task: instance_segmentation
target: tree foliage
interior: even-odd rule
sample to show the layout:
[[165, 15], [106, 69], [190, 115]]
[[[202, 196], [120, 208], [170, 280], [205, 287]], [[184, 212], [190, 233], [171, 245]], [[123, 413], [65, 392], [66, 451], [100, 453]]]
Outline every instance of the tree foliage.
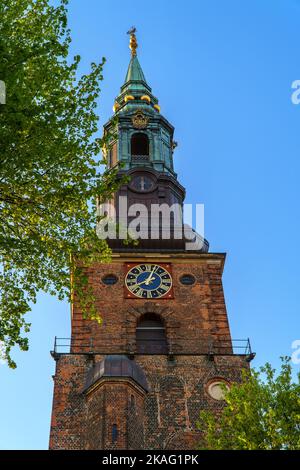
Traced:
[[224, 390], [225, 401], [226, 405], [219, 416], [209, 412], [201, 412], [198, 427], [203, 433], [202, 448], [219, 450], [223, 449], [246, 450], [300, 450], [300, 373], [296, 383], [292, 381], [292, 368], [288, 358], [283, 358], [280, 372], [276, 376], [276, 372], [268, 363], [258, 371], [244, 372], [241, 384], [232, 384], [229, 390]]
[[95, 316], [82, 273], [75, 265], [72, 253], [84, 263], [108, 259], [110, 253], [105, 242], [98, 239], [95, 232], [95, 207], [96, 195], [106, 201], [116, 188], [115, 171], [100, 173], [99, 166], [103, 162], [99, 156], [103, 141], [95, 136], [98, 130], [97, 99], [99, 95], [104, 59], [99, 63], [92, 63], [90, 72], [78, 78], [79, 55], [69, 60], [70, 32], [67, 27], [67, 0], [62, 0], [55, 6], [48, 0], [2, 0], [0, 7], [0, 78], [6, 85], [6, 104], [0, 104], [0, 333], [1, 348], [10, 366], [15, 367], [10, 355], [11, 348], [16, 344], [25, 351], [28, 347], [27, 333], [30, 327], [24, 316], [35, 301], [39, 290], [55, 295], [62, 299], [70, 296], [70, 269], [72, 269], [87, 315]]

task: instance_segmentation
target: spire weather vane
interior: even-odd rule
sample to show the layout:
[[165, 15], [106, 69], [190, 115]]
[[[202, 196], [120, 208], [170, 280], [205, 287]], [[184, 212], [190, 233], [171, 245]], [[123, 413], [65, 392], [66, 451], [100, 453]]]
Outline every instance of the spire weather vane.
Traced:
[[127, 33], [128, 34], [130, 35], [130, 39], [129, 48], [131, 49], [131, 53], [132, 57], [136, 56], [136, 50], [138, 46], [136, 36], [135, 34], [137, 30], [136, 29], [134, 26], [132, 26]]

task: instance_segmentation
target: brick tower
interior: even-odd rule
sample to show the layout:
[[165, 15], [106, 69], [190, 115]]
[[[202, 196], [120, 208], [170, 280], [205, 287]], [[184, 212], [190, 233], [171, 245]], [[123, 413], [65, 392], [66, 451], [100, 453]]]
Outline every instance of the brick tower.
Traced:
[[[174, 211], [181, 215], [185, 191], [178, 181], [173, 168], [173, 154], [176, 144], [173, 139], [174, 128], [161, 114], [157, 99], [147, 83], [136, 54], [137, 43], [134, 28], [130, 33], [131, 58], [124, 84], [114, 104], [114, 113], [119, 119], [111, 119], [104, 127], [104, 132], [111, 137], [106, 149], [108, 166], [121, 168], [118, 174], [130, 177], [119, 188], [112, 205], [119, 227], [126, 226], [134, 220], [133, 212], [138, 212], [144, 229], [137, 246], [127, 245], [119, 237], [108, 240], [113, 251], [110, 264], [96, 264], [86, 269], [89, 281], [94, 290], [97, 307], [103, 319], [102, 325], [84, 319], [75, 298], [72, 307], [72, 336], [70, 341], [56, 339], [53, 354], [56, 364], [50, 443], [50, 449], [194, 449], [201, 433], [195, 427], [201, 409], [219, 410], [223, 406], [221, 385], [240, 380], [241, 371], [253, 357], [248, 340], [235, 342], [231, 338], [222, 285], [222, 274], [226, 254], [208, 252], [208, 242], [191, 229], [183, 226], [181, 218], [175, 217]], [[165, 216], [159, 218], [157, 225], [150, 216], [151, 209], [158, 206], [175, 207], [167, 224]], [[125, 201], [128, 208], [126, 215], [120, 210]], [[140, 207], [144, 207], [148, 210], [141, 214]], [[187, 240], [193, 243], [188, 249]], [[139, 210], [129, 212], [132, 207]], [[158, 232], [153, 236], [153, 228]]]

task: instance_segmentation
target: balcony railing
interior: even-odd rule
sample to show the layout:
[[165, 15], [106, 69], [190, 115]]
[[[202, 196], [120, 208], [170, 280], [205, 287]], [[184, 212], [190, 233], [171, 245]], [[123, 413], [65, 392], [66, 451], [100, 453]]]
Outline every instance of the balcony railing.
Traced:
[[140, 161], [142, 162], [150, 160], [149, 159], [149, 155], [131, 155], [132, 160], [137, 161], [137, 162]]
[[206, 355], [211, 357], [216, 356], [223, 356], [242, 355], [251, 360], [255, 357], [255, 353], [253, 353], [249, 339], [221, 340], [206, 340], [202, 341], [189, 339], [181, 339], [165, 342], [153, 339], [130, 342], [121, 341], [120, 338], [109, 338], [109, 341], [104, 339], [100, 342], [100, 339], [95, 342], [92, 338], [88, 340], [77, 338], [61, 338], [55, 337], [54, 346], [52, 353], [53, 355], [66, 354], [82, 354], [117, 355], [121, 354], [130, 355], [165, 355], [180, 356], [178, 355], [197, 356]]

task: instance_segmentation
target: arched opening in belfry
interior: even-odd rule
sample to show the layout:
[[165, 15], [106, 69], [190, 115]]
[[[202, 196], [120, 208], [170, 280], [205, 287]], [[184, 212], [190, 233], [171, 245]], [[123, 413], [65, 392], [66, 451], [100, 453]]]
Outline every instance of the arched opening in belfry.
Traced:
[[168, 354], [168, 347], [165, 329], [164, 325], [161, 318], [157, 315], [153, 313], [147, 313], [142, 316], [139, 320], [137, 324], [136, 333], [136, 338], [137, 352], [143, 354]]
[[132, 134], [131, 141], [131, 156], [149, 156], [149, 139], [147, 135], [147, 134], [139, 132]]

